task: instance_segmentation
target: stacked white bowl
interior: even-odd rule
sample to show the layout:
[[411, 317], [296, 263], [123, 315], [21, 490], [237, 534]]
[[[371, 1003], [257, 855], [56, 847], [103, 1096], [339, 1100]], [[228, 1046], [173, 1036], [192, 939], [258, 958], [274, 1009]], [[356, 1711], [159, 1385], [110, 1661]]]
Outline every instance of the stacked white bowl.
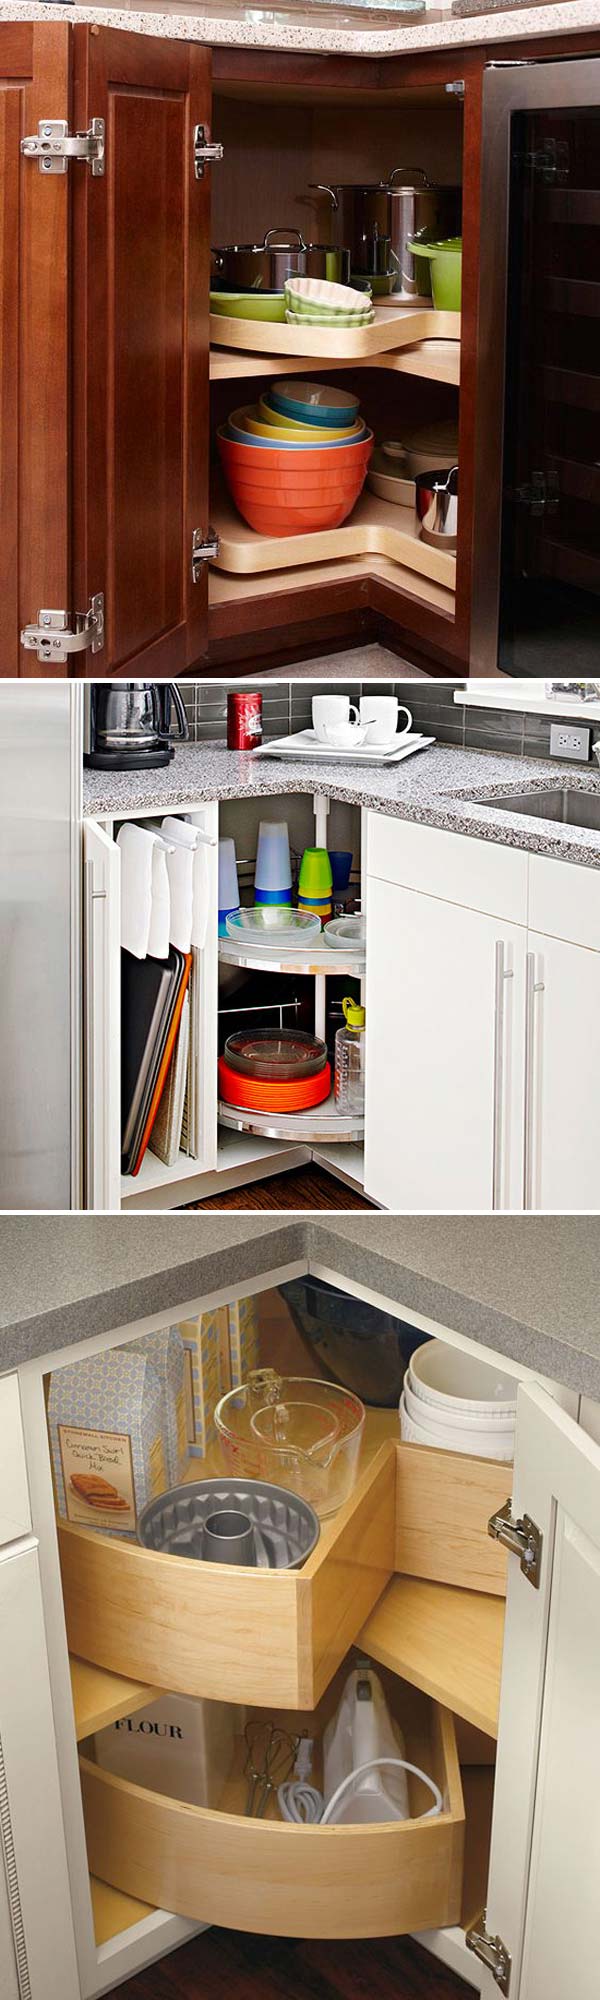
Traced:
[[517, 1383], [514, 1378], [489, 1363], [433, 1338], [414, 1352], [406, 1372], [400, 1403], [400, 1430], [404, 1441], [481, 1457], [512, 1462], [514, 1455]]

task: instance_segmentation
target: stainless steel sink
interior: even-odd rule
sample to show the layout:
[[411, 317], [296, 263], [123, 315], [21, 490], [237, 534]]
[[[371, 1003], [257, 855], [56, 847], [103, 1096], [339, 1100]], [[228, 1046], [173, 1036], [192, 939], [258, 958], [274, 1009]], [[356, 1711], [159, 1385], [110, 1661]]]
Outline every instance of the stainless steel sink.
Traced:
[[473, 801], [482, 807], [491, 811], [499, 810], [520, 816], [524, 815], [558, 823], [563, 825], [600, 831], [600, 793], [560, 787], [542, 791], [518, 793]]

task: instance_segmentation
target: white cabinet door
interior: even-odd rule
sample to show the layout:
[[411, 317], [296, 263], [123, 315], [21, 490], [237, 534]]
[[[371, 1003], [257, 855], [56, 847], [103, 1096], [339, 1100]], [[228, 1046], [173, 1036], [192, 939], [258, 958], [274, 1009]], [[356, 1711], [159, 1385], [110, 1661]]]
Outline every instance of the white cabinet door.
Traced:
[[0, 1793], [0, 1866], [5, 1868], [20, 1990], [26, 2000], [79, 2000], [80, 1987], [76, 1958], [42, 1604], [37, 1546], [32, 1540], [0, 1550]]
[[365, 1191], [383, 1207], [405, 1211], [485, 1211], [522, 1205], [524, 928], [369, 876], [368, 901], [366, 1006], [367, 1012]]
[[528, 935], [527, 1000], [529, 1031], [527, 1109], [528, 1207], [546, 1211], [600, 1210], [600, 1167], [594, 1082], [600, 1066], [600, 953], [530, 931]]
[[[597, 2000], [599, 1985], [598, 1944], [598, 1887], [600, 1872], [600, 1448], [537, 1386], [519, 1388], [513, 1503], [514, 1516], [529, 1515], [543, 1533], [539, 1588], [532, 1587], [515, 1557], [510, 1558], [496, 1785], [487, 1914], [487, 1932], [502, 1939], [511, 1956], [509, 2000]], [[487, 1971], [481, 1988], [486, 2000], [497, 1996], [498, 1985]]]
[[120, 1210], [121, 1104], [120, 1053], [120, 968], [121, 964], [120, 857], [116, 844], [99, 826], [87, 821], [84, 826], [84, 858], [85, 870], [84, 909], [85, 974], [84, 987], [85, 1031], [85, 1066], [84, 1093], [86, 1128], [85, 1162], [86, 1178], [85, 1208], [96, 1210]]

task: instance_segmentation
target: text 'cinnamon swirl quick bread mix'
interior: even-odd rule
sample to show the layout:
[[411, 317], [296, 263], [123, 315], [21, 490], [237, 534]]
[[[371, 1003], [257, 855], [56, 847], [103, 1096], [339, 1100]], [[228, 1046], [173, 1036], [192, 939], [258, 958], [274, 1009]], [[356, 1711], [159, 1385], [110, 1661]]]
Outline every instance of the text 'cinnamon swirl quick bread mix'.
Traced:
[[168, 1487], [163, 1386], [149, 1357], [133, 1347], [117, 1348], [52, 1372], [48, 1416], [58, 1509], [70, 1522], [114, 1534], [134, 1536], [137, 1516], [145, 1504]]

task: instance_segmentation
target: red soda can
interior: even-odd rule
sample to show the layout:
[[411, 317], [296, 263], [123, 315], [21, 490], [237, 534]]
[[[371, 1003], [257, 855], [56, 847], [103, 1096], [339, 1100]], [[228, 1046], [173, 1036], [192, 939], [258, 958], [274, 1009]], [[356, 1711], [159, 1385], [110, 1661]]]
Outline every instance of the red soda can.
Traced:
[[262, 696], [261, 692], [239, 691], [230, 691], [227, 697], [227, 740], [228, 748], [234, 750], [252, 750], [262, 742]]

